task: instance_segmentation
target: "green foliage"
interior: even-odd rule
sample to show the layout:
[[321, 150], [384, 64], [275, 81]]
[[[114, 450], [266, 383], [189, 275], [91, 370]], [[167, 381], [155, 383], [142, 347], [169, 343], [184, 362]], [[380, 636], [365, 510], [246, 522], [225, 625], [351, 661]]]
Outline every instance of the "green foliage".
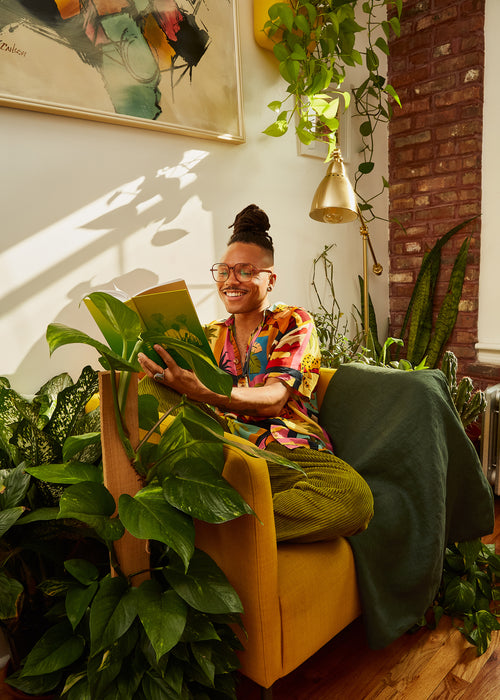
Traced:
[[457, 359], [453, 352], [446, 350], [443, 356], [441, 368], [447, 380], [450, 389], [450, 393], [464, 428], [477, 420], [484, 413], [486, 406], [486, 398], [484, 392], [480, 390], [475, 390], [472, 380], [468, 377], [464, 377], [457, 383]]
[[403, 339], [407, 336], [406, 345], [406, 357], [413, 364], [417, 364], [425, 360], [428, 367], [432, 368], [436, 367], [455, 324], [464, 281], [470, 237], [464, 240], [456, 257], [449, 281], [448, 288], [433, 328], [433, 315], [436, 284], [440, 270], [442, 250], [447, 241], [475, 219], [468, 219], [444, 234], [424, 256], [405, 315], [399, 337]]
[[485, 544], [478, 539], [471, 541], [452, 544], [446, 550], [444, 558], [443, 574], [441, 585], [431, 610], [431, 619], [428, 626], [434, 627], [444, 613], [463, 622], [459, 629], [470, 644], [476, 647], [478, 656], [485, 652], [491, 640], [491, 631], [500, 630], [499, 614], [500, 586], [500, 556], [495, 553], [495, 544]]
[[[341, 98], [345, 109], [349, 108], [351, 93], [342, 89], [347, 70], [359, 66], [364, 66], [366, 78], [352, 90], [357, 114], [361, 117], [359, 129], [363, 144], [361, 151], [362, 158], [356, 173], [356, 186], [360, 177], [373, 171], [374, 132], [378, 123], [388, 121], [392, 113], [392, 102], [401, 103], [394, 87], [388, 84], [379, 69], [382, 57], [389, 54], [388, 40], [392, 35], [399, 36], [402, 0], [319, 0], [290, 0], [272, 4], [268, 11], [269, 19], [262, 29], [274, 43], [273, 52], [279, 62], [280, 73], [287, 85], [287, 98], [272, 101], [268, 106], [276, 115], [273, 123], [263, 132], [276, 138], [287, 132], [292, 119], [297, 115], [296, 135], [306, 145], [315, 139], [328, 143], [328, 161], [331, 157], [336, 146], [336, 133], [339, 125], [338, 114]], [[386, 8], [396, 10], [391, 20], [377, 21], [376, 16], [386, 16]], [[362, 32], [366, 47], [362, 52], [356, 48], [356, 39]], [[373, 207], [370, 201], [361, 198], [361, 209], [372, 213]], [[356, 18], [355, 11], [359, 5], [361, 10]]]
[[[133, 450], [122, 415], [131, 371], [138, 369], [137, 354], [145, 344], [160, 341], [169, 348], [169, 339], [137, 336], [141, 329], [133, 311], [110, 295], [100, 293], [91, 295], [107, 324], [123, 340], [121, 355], [87, 335], [69, 327], [51, 323], [46, 333], [51, 352], [68, 343], [84, 343], [98, 349], [101, 364], [109, 369], [118, 429], [131, 463], [140, 477], [141, 487], [135, 495], [121, 494], [117, 503], [103, 483], [101, 464], [81, 459], [100, 446], [97, 428], [79, 435], [83, 423], [80, 416], [87, 401], [97, 388], [96, 382], [83, 382], [89, 373], [87, 367], [75, 387], [66, 386], [53, 394], [54, 408], [40, 399], [34, 408], [2, 382], [0, 400], [5, 393], [5, 411], [17, 411], [32, 427], [32, 435], [44, 434], [42, 459], [26, 459], [41, 451], [19, 439], [18, 421], [7, 420], [2, 433], [2, 443], [13, 447], [7, 458], [25, 458], [25, 463], [0, 474], [0, 545], [7, 545], [5, 561], [11, 561], [13, 549], [36, 527], [50, 529], [57, 541], [71, 522], [72, 547], [53, 551], [54, 566], [43, 570], [30, 569], [30, 586], [44, 602], [45, 617], [28, 647], [26, 656], [8, 682], [26, 693], [56, 692], [66, 700], [126, 698], [133, 700], [155, 700], [159, 698], [235, 698], [233, 672], [239, 664], [234, 650], [241, 646], [228, 623], [240, 623], [241, 602], [222, 572], [208, 556], [196, 549], [193, 518], [218, 524], [254, 512], [223, 477], [223, 443], [240, 445], [225, 435], [214, 416], [188, 400], [181, 398], [168, 428], [161, 433], [159, 426], [169, 415], [158, 416], [158, 400], [152, 396], [140, 396], [140, 424], [149, 432]], [[139, 572], [124, 576], [113, 544], [125, 534], [150, 542], [154, 554], [150, 578], [134, 588], [130, 583]], [[175, 340], [171, 344], [206, 385], [228, 395], [233, 382], [190, 344]], [[7, 622], [15, 621], [25, 591], [10, 569], [0, 570], [0, 616]], [[30, 502], [31, 514], [25, 515], [25, 504], [32, 482], [60, 489], [53, 508], [40, 508]], [[261, 455], [261, 451], [251, 445], [243, 449], [251, 455]], [[6, 540], [10, 532], [16, 535], [13, 545]], [[285, 458], [273, 457], [282, 464], [292, 466]], [[79, 548], [91, 557], [74, 556]], [[110, 577], [110, 560], [117, 575]], [[45, 443], [58, 445], [50, 452]], [[13, 628], [11, 639], [19, 632]]]

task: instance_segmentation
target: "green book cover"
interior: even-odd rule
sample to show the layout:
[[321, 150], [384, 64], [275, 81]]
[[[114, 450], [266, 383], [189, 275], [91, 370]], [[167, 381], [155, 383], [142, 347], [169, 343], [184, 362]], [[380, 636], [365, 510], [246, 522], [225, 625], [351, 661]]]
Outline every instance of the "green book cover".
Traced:
[[[119, 298], [123, 301], [138, 314], [143, 330], [153, 331], [191, 343], [201, 350], [216, 364], [214, 357], [186, 285], [183, 280], [176, 280], [171, 282], [145, 290], [128, 299], [124, 293], [117, 290], [102, 290]], [[100, 328], [107, 342], [112, 349], [121, 354], [122, 350], [122, 341], [120, 337], [97, 309], [90, 299], [86, 298], [85, 302]], [[151, 347], [147, 347], [143, 350], [152, 359], [163, 366], [163, 361]], [[181, 367], [188, 368], [184, 360], [173, 351], [169, 351]]]

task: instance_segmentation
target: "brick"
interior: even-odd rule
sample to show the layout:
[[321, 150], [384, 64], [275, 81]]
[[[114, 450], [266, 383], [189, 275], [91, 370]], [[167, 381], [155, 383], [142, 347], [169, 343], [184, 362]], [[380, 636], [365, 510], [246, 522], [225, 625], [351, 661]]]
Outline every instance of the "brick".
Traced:
[[393, 143], [392, 145], [396, 148], [401, 148], [406, 146], [418, 144], [427, 142], [431, 140], [431, 133], [428, 129], [424, 131], [418, 132], [398, 137], [393, 139]]
[[438, 159], [434, 164], [434, 172], [439, 173], [454, 172], [462, 168], [462, 160], [457, 158], [449, 158], [447, 159]]
[[455, 210], [453, 206], [449, 205], [450, 206], [438, 206], [430, 207], [420, 211], [415, 212], [415, 221], [426, 221], [440, 219], [447, 219], [447, 220], [452, 218]]
[[482, 132], [482, 126], [478, 119], [477, 121], [459, 122], [440, 127], [435, 130], [435, 135], [438, 140], [446, 140], [452, 138], [460, 138], [464, 136], [469, 136], [473, 134]]
[[394, 175], [398, 180], [402, 180], [412, 178], [420, 178], [431, 174], [432, 170], [432, 163], [426, 163], [421, 165], [409, 166], [403, 166], [394, 168]]
[[456, 76], [454, 75], [446, 75], [437, 79], [424, 82], [422, 81], [416, 84], [414, 91], [415, 95], [426, 95], [443, 92], [445, 90], [449, 90], [455, 87], [457, 83]]
[[436, 61], [434, 68], [434, 71], [436, 76], [460, 72], [466, 69], [474, 68], [481, 71], [483, 63], [483, 54], [477, 51], [463, 53]]
[[443, 175], [441, 176], [432, 178], [422, 179], [416, 183], [417, 189], [420, 192], [427, 192], [431, 191], [434, 192], [438, 190], [447, 190], [452, 189], [456, 186], [457, 180], [457, 175]]
[[462, 177], [462, 185], [481, 185], [481, 177], [480, 173], [476, 172], [466, 172]]
[[419, 31], [431, 29], [435, 28], [437, 24], [447, 23], [451, 23], [451, 21], [457, 17], [458, 11], [456, 6], [442, 8], [440, 12], [429, 15], [417, 21], [416, 26], [416, 30]]
[[468, 86], [465, 95], [463, 87], [458, 90], [443, 92], [434, 98], [436, 108], [444, 107], [458, 104], [462, 104], [466, 101], [479, 100], [481, 96], [481, 88], [477, 85], [472, 86]]
[[422, 249], [421, 243], [418, 241], [410, 241], [408, 242], [407, 242], [405, 247], [407, 252], [410, 253], [420, 253]]
[[432, 195], [432, 204], [443, 203], [452, 203], [458, 201], [458, 194], [454, 191], [447, 192], [440, 192]]
[[469, 204], [463, 204], [458, 208], [458, 212], [459, 216], [465, 218], [476, 215], [481, 213], [481, 202], [477, 201]]
[[412, 120], [410, 116], [401, 118], [391, 120], [391, 128], [390, 130], [391, 136], [402, 133], [403, 132], [407, 132], [411, 130], [412, 124]]
[[414, 278], [413, 274], [409, 272], [403, 273], [394, 273], [389, 275], [389, 280], [391, 284], [402, 283], [406, 282], [412, 284], [414, 283]]

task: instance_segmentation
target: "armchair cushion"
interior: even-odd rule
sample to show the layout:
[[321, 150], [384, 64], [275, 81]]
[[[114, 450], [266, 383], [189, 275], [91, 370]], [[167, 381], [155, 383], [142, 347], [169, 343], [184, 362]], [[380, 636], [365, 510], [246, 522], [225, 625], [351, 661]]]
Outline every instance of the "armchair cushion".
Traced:
[[353, 363], [340, 367], [329, 384], [320, 413], [320, 421], [331, 437], [335, 453], [358, 470], [368, 483], [374, 495], [375, 515], [366, 531], [348, 539], [354, 552], [365, 624], [370, 645], [374, 648], [386, 646], [414, 625], [428, 609], [440, 584], [445, 547], [448, 542], [476, 539], [492, 531], [494, 524], [493, 492], [483, 474], [478, 456], [463, 428], [450, 396], [445, 377], [440, 370], [403, 371]]

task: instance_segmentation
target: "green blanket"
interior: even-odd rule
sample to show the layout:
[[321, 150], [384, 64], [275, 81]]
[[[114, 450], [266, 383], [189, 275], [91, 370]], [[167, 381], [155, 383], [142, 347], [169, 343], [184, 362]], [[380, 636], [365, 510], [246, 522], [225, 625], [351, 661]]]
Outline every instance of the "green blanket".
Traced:
[[375, 514], [366, 531], [349, 539], [354, 553], [364, 619], [369, 644], [373, 649], [386, 646], [414, 625], [431, 605], [440, 583], [445, 546], [449, 542], [475, 539], [491, 532], [495, 523], [492, 490], [482, 472], [477, 453], [464, 431], [451, 399], [445, 377], [439, 369], [409, 372], [353, 363], [340, 367], [330, 383], [320, 412], [320, 422], [330, 435], [336, 454], [357, 469], [370, 485], [374, 496]]

